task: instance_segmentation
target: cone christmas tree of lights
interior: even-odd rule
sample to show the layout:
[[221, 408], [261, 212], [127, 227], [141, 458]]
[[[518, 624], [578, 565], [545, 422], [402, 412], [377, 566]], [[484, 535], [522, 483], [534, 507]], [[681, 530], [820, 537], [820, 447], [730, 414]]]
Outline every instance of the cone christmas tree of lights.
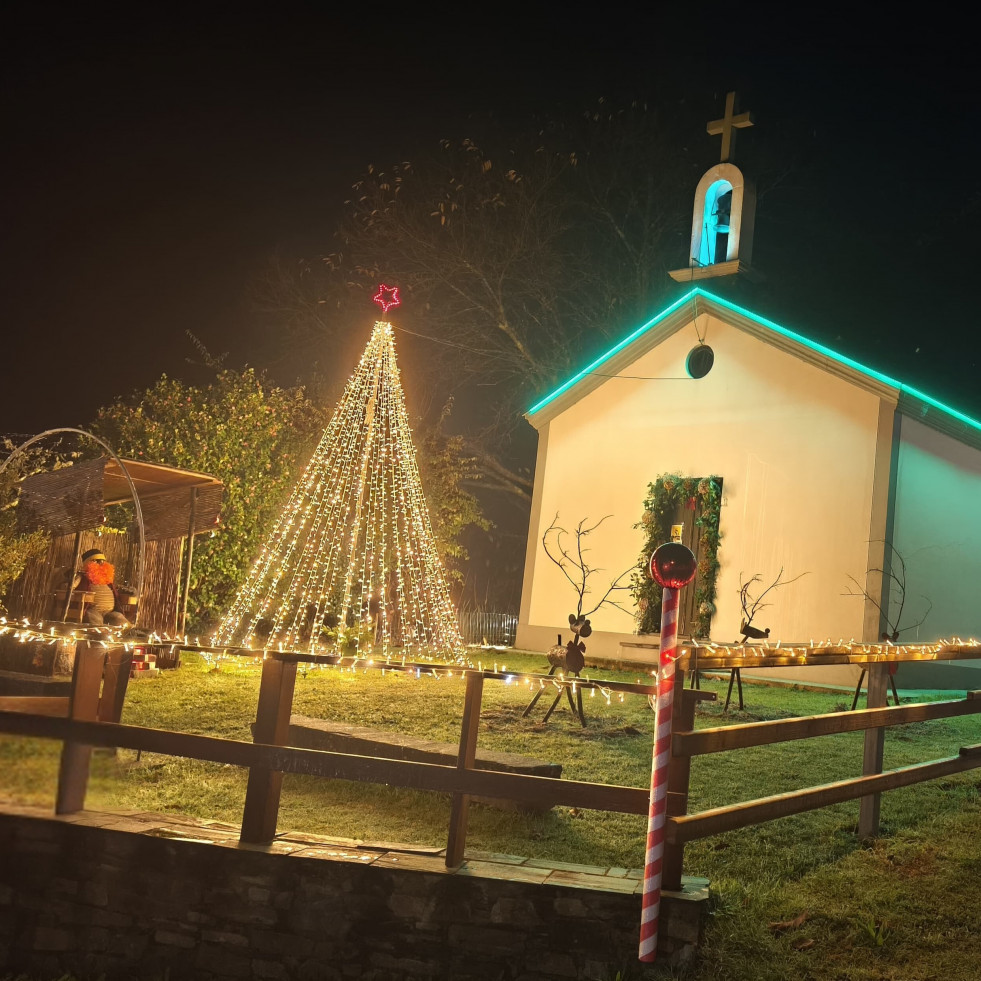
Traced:
[[[464, 648], [423, 493], [397, 362], [391, 323], [378, 321], [357, 367], [305, 471], [215, 635], [215, 645], [316, 652], [331, 648], [346, 653], [463, 658]], [[382, 285], [374, 298], [384, 311], [399, 304], [398, 289]]]

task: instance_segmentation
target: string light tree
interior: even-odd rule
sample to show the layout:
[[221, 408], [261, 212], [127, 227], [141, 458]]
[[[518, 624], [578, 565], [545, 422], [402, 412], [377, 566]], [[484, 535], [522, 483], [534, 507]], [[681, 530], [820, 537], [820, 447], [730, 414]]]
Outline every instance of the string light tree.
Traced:
[[[468, 660], [425, 501], [396, 358], [392, 324], [379, 320], [307, 467], [213, 639], [214, 645], [322, 653], [326, 651], [389, 657], [395, 652], [410, 659]], [[373, 300], [385, 311], [400, 304], [398, 288], [381, 285]]]

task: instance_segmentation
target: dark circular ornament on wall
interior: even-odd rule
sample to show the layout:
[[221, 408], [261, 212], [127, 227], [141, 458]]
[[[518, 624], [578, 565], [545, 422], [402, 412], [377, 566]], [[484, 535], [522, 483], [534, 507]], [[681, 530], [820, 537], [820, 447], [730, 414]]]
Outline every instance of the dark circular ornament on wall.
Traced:
[[708, 374], [714, 363], [714, 353], [711, 347], [705, 344], [700, 344], [689, 352], [686, 362], [686, 371], [692, 379], [699, 379]]

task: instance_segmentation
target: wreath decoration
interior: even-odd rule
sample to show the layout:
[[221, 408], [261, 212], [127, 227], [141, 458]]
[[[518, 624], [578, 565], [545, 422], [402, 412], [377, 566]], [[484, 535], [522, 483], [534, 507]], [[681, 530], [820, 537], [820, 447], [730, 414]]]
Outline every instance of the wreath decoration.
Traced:
[[722, 479], [716, 476], [702, 478], [665, 474], [659, 476], [649, 486], [641, 522], [633, 526], [644, 530], [644, 543], [632, 581], [633, 596], [637, 605], [638, 634], [654, 634], [660, 632], [662, 589], [651, 577], [649, 569], [650, 556], [658, 546], [669, 540], [671, 519], [680, 507], [695, 511], [700, 503], [700, 515], [694, 520], [699, 532], [699, 559], [693, 587], [695, 591], [695, 614], [692, 631], [694, 637], [708, 637], [715, 608], [716, 586], [720, 564], [718, 560], [721, 493]]

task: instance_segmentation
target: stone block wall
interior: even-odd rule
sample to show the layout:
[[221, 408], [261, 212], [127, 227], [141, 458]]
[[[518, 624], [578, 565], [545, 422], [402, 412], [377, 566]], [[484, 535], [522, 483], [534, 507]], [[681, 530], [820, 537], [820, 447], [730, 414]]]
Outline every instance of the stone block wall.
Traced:
[[77, 642], [70, 638], [47, 639], [42, 641], [36, 640], [22, 642], [13, 634], [0, 635], [0, 670], [48, 676], [65, 676], [70, 677], [72, 673]]
[[[81, 979], [255, 979], [259, 981], [342, 981], [346, 979], [452, 979], [456, 981], [594, 979], [611, 981], [620, 970], [642, 977], [636, 958], [640, 905], [640, 873], [534, 861], [503, 855], [471, 856], [459, 870], [446, 871], [437, 849], [412, 849], [287, 833], [267, 847], [239, 845], [237, 828], [164, 815], [85, 812], [57, 819], [39, 809], [0, 807], [0, 971], [48, 979], [70, 973]], [[687, 958], [699, 938], [708, 891], [703, 880], [688, 883], [684, 894], [668, 894], [662, 904], [662, 962]]]

